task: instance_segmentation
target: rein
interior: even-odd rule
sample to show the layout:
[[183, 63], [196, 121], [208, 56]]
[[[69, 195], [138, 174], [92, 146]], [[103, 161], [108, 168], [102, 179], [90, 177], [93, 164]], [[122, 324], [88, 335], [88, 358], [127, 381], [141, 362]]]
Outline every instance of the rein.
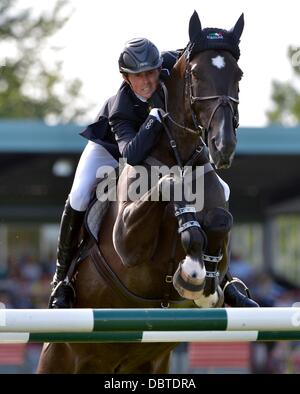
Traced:
[[[206, 145], [202, 138], [197, 131], [186, 127], [179, 124], [172, 118], [168, 111], [168, 91], [164, 83], [161, 80], [161, 86], [163, 90], [164, 94], [164, 100], [166, 113], [163, 115], [160, 114], [161, 122], [169, 140], [169, 143], [173, 151], [177, 164], [181, 168], [182, 174], [184, 171], [184, 167], [194, 165], [199, 158], [202, 154]], [[190, 157], [187, 162], [183, 165], [182, 159], [181, 159], [179, 151], [177, 147], [177, 143], [171, 131], [166, 123], [165, 119], [169, 119], [172, 123], [185, 130], [193, 133], [199, 135], [200, 140], [201, 144], [197, 146], [195, 150]]]

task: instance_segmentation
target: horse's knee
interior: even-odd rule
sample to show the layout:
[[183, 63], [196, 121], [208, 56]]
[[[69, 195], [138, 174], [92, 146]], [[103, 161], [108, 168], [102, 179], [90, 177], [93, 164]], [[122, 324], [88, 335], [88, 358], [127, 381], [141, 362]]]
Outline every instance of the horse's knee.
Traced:
[[220, 234], [226, 234], [231, 230], [233, 223], [233, 218], [229, 211], [225, 210], [224, 208], [218, 207], [210, 210], [206, 213], [204, 219], [203, 226], [206, 232]]

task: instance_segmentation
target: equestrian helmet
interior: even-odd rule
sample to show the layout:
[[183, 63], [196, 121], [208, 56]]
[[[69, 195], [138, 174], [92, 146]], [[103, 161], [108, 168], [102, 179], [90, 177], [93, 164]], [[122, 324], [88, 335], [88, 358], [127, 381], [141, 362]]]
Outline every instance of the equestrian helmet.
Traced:
[[162, 65], [163, 60], [157, 47], [149, 40], [145, 38], [135, 38], [126, 42], [125, 46], [119, 57], [119, 69], [121, 73], [138, 73], [158, 68]]

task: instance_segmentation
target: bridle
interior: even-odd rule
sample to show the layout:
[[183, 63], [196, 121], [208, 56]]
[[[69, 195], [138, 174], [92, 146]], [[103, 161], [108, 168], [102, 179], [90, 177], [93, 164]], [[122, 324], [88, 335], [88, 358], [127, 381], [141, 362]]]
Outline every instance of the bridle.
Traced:
[[[184, 54], [186, 61], [185, 78], [185, 87], [184, 85], [185, 94], [188, 98], [189, 103], [193, 122], [195, 127], [195, 130], [180, 124], [174, 120], [168, 112], [167, 103], [168, 99], [168, 95], [167, 90], [164, 84], [161, 84], [164, 92], [165, 102], [165, 107], [166, 113], [164, 117], [170, 120], [174, 124], [180, 128], [192, 133], [195, 133], [199, 135], [204, 145], [207, 145], [208, 141], [208, 135], [211, 125], [212, 121], [217, 110], [222, 106], [229, 106], [231, 112], [233, 117], [233, 126], [235, 134], [239, 124], [239, 120], [238, 111], [234, 109], [232, 102], [233, 103], [239, 104], [239, 99], [228, 95], [197, 96], [195, 96], [193, 92], [192, 73], [190, 63], [190, 58], [191, 50], [186, 50]], [[210, 100], [218, 100], [212, 111], [210, 115], [209, 120], [206, 126], [202, 125], [198, 119], [193, 107], [195, 103], [205, 101]]]
[[[185, 72], [185, 85], [186, 93], [188, 96], [193, 122], [197, 130], [200, 130], [202, 134], [202, 138], [207, 142], [208, 133], [214, 116], [217, 110], [222, 106], [229, 106], [231, 112], [233, 117], [233, 126], [235, 131], [238, 127], [238, 112], [233, 107], [232, 103], [236, 103], [239, 104], [239, 99], [233, 97], [228, 95], [197, 96], [194, 96], [193, 91], [192, 75], [191, 66], [188, 60]], [[198, 119], [193, 107], [195, 103], [209, 100], [218, 100], [212, 111], [208, 123], [204, 127]]]

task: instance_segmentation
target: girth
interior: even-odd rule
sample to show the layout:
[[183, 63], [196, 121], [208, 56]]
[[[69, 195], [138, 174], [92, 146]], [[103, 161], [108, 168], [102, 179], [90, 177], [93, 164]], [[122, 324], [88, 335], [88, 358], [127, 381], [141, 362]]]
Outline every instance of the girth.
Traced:
[[[93, 262], [97, 271], [101, 277], [103, 277], [120, 299], [126, 302], [136, 304], [133, 306], [137, 308], [141, 307], [156, 308], [164, 307], [168, 302], [168, 306], [173, 307], [197, 307], [189, 300], [184, 299], [180, 300], [173, 300], [166, 297], [166, 293], [160, 298], [146, 298], [138, 295], [130, 291], [122, 282], [118, 276], [109, 265], [100, 250], [96, 243], [91, 250], [91, 254], [90, 255]], [[167, 276], [164, 278], [167, 279]]]

